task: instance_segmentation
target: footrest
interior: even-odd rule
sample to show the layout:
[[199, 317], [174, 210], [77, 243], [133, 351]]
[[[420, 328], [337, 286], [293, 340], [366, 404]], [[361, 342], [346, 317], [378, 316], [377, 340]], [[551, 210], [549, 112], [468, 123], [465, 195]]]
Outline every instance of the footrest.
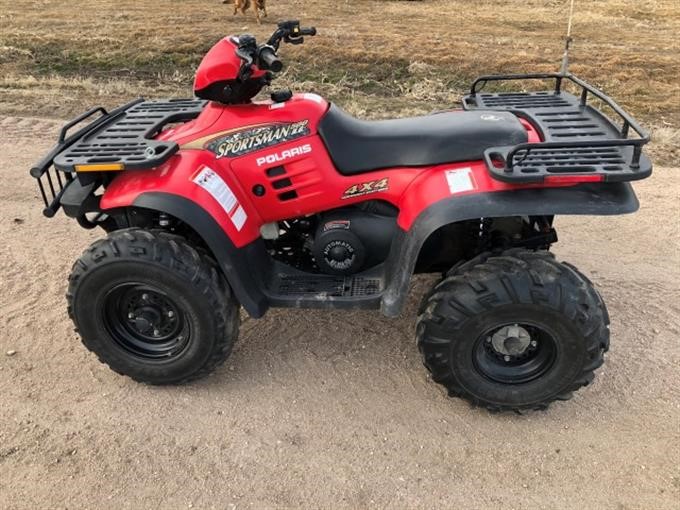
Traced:
[[127, 108], [111, 114], [95, 128], [57, 155], [54, 159], [55, 168], [64, 172], [96, 170], [104, 165], [112, 165], [119, 169], [146, 169], [155, 167], [167, 161], [178, 149], [176, 142], [151, 139], [167, 124], [177, 122], [184, 122], [198, 116], [206, 105], [206, 101], [190, 99], [186, 100], [152, 101], [140, 100]]
[[268, 282], [266, 293], [272, 306], [292, 308], [335, 309], [379, 309], [384, 287], [384, 278], [378, 270], [362, 276], [337, 276], [307, 273], [290, 274], [285, 272], [289, 268], [283, 268]]
[[311, 296], [322, 297], [360, 297], [378, 295], [381, 291], [381, 278], [350, 277], [322, 275], [310, 276], [306, 275], [296, 276], [282, 276], [277, 282], [275, 293], [282, 296], [290, 296], [307, 297]]

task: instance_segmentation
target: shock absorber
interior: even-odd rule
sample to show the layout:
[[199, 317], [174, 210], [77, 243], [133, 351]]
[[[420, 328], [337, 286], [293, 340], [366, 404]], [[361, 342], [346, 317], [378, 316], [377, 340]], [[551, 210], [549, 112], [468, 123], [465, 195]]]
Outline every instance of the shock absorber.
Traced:
[[490, 218], [486, 218], [482, 217], [479, 221], [477, 236], [477, 243], [478, 253], [485, 251], [490, 248], [490, 230], [493, 220]]

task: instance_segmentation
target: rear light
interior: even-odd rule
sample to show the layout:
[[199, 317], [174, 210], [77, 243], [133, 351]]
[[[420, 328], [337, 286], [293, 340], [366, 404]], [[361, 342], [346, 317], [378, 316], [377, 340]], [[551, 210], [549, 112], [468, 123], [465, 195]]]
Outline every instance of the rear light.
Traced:
[[573, 184], [585, 182], [601, 182], [605, 179], [603, 175], [553, 175], [551, 176], [546, 176], [543, 182], [550, 184]]
[[120, 163], [100, 163], [96, 164], [83, 164], [75, 165], [76, 172], [89, 172], [112, 171], [120, 171], [124, 169], [124, 164]]

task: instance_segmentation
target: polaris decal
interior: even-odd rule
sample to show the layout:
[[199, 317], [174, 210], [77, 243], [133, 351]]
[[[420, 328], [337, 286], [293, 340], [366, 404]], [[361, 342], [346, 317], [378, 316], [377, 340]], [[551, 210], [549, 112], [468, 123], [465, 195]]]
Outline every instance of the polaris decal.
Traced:
[[303, 120], [298, 122], [285, 124], [276, 124], [260, 126], [236, 132], [212, 141], [207, 144], [206, 148], [214, 153], [217, 158], [232, 157], [240, 156], [255, 151], [305, 136], [310, 133], [308, 120]]
[[257, 166], [261, 166], [265, 164], [272, 164], [282, 162], [291, 158], [312, 152], [312, 148], [310, 144], [306, 144], [301, 146], [292, 148], [281, 152], [264, 156], [257, 159]]
[[373, 193], [387, 191], [389, 188], [389, 183], [388, 178], [382, 178], [384, 179], [375, 180], [353, 185], [345, 191], [341, 197], [341, 199], [347, 199]]

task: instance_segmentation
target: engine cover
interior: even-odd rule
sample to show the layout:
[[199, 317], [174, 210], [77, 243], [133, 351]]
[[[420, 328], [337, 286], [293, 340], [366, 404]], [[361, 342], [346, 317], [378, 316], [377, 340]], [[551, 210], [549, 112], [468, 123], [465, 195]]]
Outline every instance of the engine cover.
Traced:
[[337, 210], [321, 215], [315, 235], [312, 250], [317, 266], [321, 272], [329, 274], [346, 275], [355, 274], [383, 262], [388, 255], [391, 242], [396, 230], [396, 218], [390, 215], [378, 214], [355, 208]]
[[317, 265], [322, 272], [330, 274], [341, 274], [345, 275], [357, 273], [364, 265], [366, 253], [365, 247], [357, 235], [350, 230], [351, 226], [351, 220], [332, 220], [323, 222], [320, 226], [315, 237], [313, 252]]

